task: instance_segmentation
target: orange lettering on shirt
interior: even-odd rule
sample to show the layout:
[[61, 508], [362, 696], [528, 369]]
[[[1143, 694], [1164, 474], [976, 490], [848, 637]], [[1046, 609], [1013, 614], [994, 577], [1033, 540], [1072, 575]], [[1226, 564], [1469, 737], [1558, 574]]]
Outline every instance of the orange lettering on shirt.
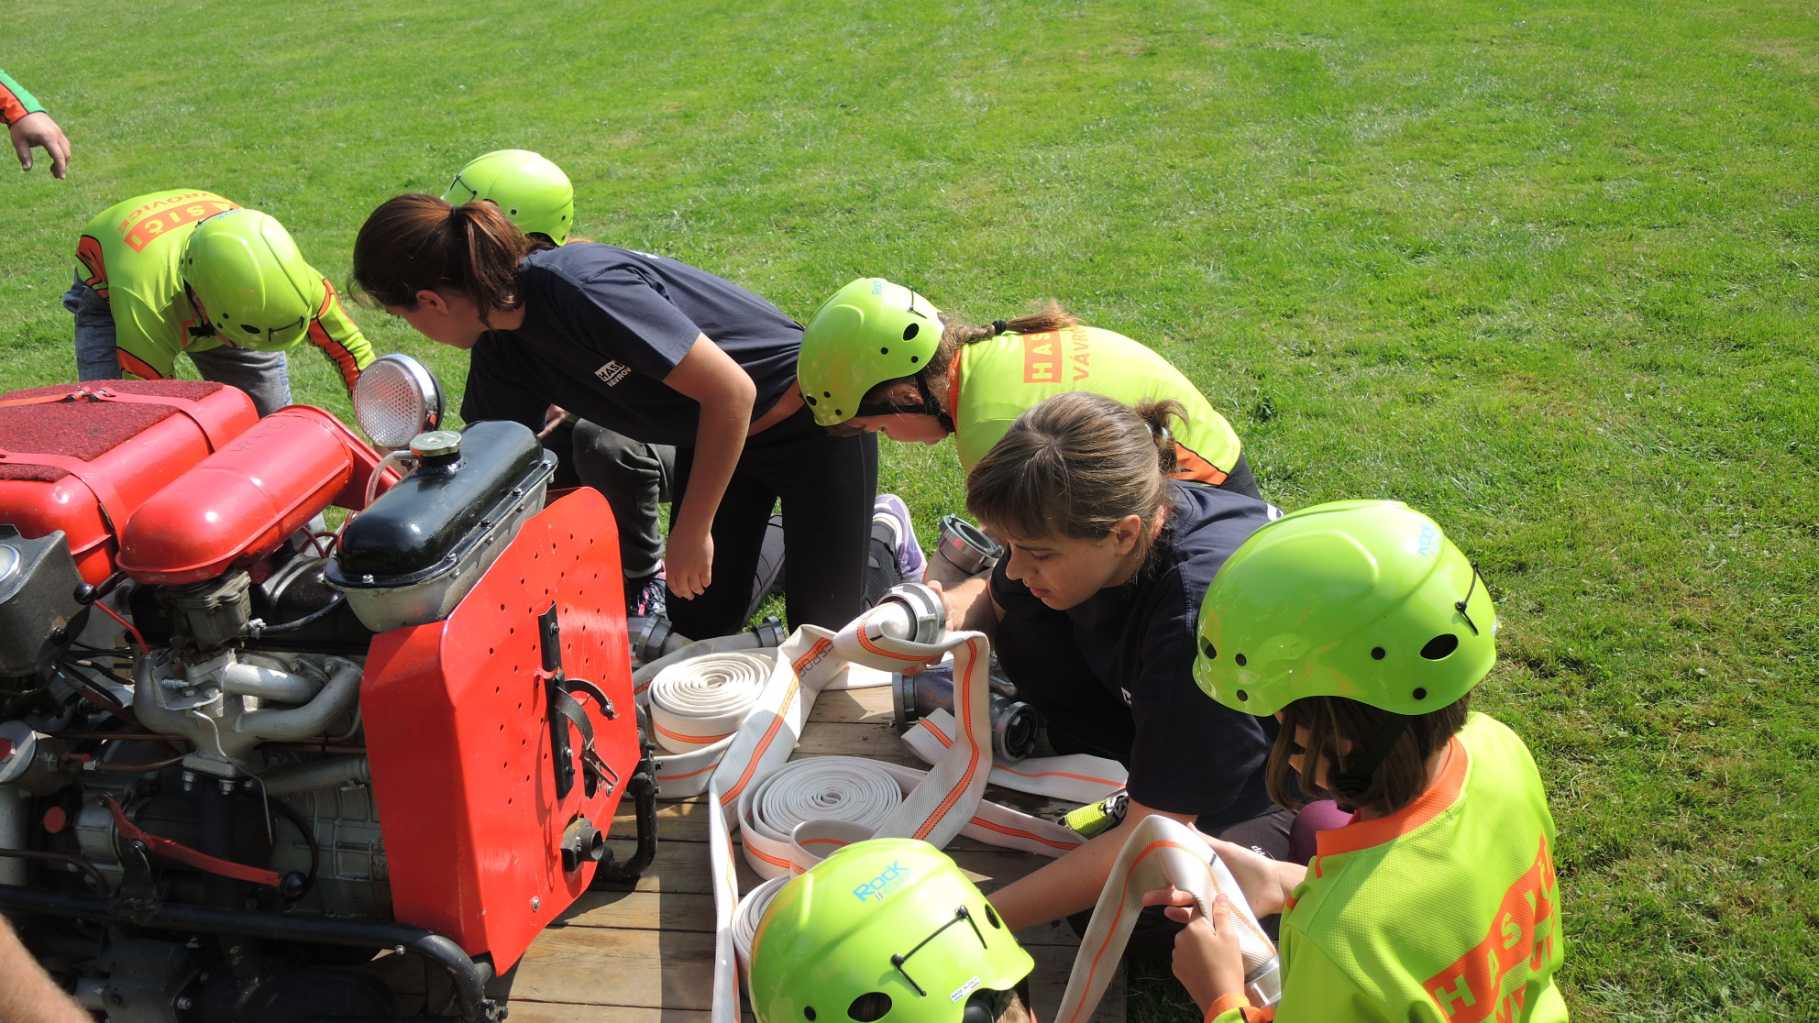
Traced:
[[1557, 881], [1544, 836], [1535, 863], [1507, 890], [1490, 931], [1479, 944], [1428, 980], [1424, 986], [1450, 1023], [1477, 1023], [1494, 1018], [1500, 1021], [1514, 1018], [1524, 1002], [1521, 986], [1506, 994], [1505, 981], [1524, 979], [1546, 962], [1553, 938], [1550, 930], [1537, 936], [1537, 928], [1553, 919]]
[[139, 218], [129, 217], [121, 225], [123, 242], [136, 253], [161, 235], [219, 212], [236, 208], [232, 203], [215, 200], [203, 200], [175, 208], [156, 211]]
[[1025, 383], [1054, 383], [1060, 380], [1060, 367], [1058, 353], [1059, 336], [1055, 331], [1036, 334], [1023, 335], [1024, 351], [1024, 372], [1023, 379]]
[[1076, 384], [1090, 375], [1090, 354], [1083, 331], [1075, 330], [1070, 332], [1072, 343], [1070, 350], [1070, 362], [1072, 369], [1071, 382]]

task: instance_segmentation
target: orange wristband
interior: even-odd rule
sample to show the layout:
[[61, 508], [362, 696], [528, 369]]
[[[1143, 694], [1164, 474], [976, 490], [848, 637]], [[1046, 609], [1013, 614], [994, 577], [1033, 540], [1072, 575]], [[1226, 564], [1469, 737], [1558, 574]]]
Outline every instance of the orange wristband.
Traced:
[[1207, 1010], [1203, 1018], [1203, 1023], [1209, 1023], [1222, 1014], [1236, 1008], [1244, 1008], [1250, 1005], [1248, 999], [1241, 993], [1227, 993], [1216, 998]]

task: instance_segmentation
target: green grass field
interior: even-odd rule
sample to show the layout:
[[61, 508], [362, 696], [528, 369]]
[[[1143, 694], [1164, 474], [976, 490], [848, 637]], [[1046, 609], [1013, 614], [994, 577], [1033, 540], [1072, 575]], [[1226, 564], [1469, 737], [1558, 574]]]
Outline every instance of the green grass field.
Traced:
[[[1053, 295], [1087, 320], [1141, 338], [1180, 364], [1237, 426], [1266, 493], [1287, 508], [1341, 497], [1398, 496], [1433, 514], [1478, 562], [1500, 603], [1502, 661], [1476, 700], [1527, 738], [1551, 787], [1569, 946], [1564, 985], [1580, 1020], [1819, 1019], [1819, 601], [1819, 374], [1812, 343], [1819, 332], [1819, 20], [1811, 4], [1164, 3], [547, 3], [506, 18], [485, 5], [139, 3], [133, 13], [24, 0], [13, 5], [0, 64], [40, 95], [74, 141], [70, 180], [0, 171], [0, 386], [73, 377], [69, 317], [58, 305], [83, 221], [111, 202], [157, 188], [206, 187], [280, 217], [318, 268], [341, 282], [361, 219], [393, 193], [441, 189], [465, 158], [506, 145], [541, 150], [575, 179], [580, 234], [681, 257], [752, 287], [800, 318], [849, 277], [883, 273], [974, 319], [1006, 316]], [[950, 450], [886, 446], [886, 484], [909, 497], [923, 528], [960, 503], [961, 477]], [[452, 386], [463, 363], [379, 313], [355, 311], [377, 348], [426, 356]], [[346, 411], [326, 361], [306, 353], [292, 361], [301, 397]], [[1138, 982], [1136, 1018], [1174, 1015], [1160, 983]]]

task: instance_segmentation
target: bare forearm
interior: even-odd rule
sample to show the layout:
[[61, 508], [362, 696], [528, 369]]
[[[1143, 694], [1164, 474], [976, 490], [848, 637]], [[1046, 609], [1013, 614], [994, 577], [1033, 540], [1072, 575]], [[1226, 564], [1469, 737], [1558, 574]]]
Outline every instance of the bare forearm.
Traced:
[[1133, 803], [1119, 826], [1092, 839], [1082, 846], [990, 895], [992, 904], [1011, 930], [1015, 931], [1065, 917], [1090, 908], [1095, 904], [1132, 829], [1138, 821], [1156, 811]]
[[92, 1017], [61, 990], [25, 949], [4, 918], [0, 918], [0, 977], [6, 978], [0, 985], [0, 1019], [15, 1023], [92, 1023]]
[[747, 396], [743, 403], [735, 399], [703, 405], [697, 427], [695, 451], [687, 488], [676, 522], [676, 531], [690, 535], [704, 535], [710, 531], [714, 517], [742, 452], [752, 407], [752, 400]]

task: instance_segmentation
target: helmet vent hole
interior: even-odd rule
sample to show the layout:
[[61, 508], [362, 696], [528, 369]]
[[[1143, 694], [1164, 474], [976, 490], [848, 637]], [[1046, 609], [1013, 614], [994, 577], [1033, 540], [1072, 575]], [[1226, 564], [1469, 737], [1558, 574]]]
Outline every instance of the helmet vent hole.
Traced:
[[912, 364], [919, 362], [919, 356], [913, 355], [909, 357]]
[[1427, 695], [1425, 688], [1415, 688], [1412, 694], [1414, 699], [1418, 701], [1425, 700]]
[[1241, 653], [1235, 655], [1234, 662], [1240, 667], [1247, 665], [1247, 658]]
[[260, 333], [260, 329], [251, 324], [242, 324], [241, 330], [250, 335], [256, 335]]
[[1235, 694], [1239, 701], [1243, 702], [1248, 700], [1248, 693], [1244, 690], [1238, 689]]
[[1371, 654], [1372, 659], [1377, 660], [1383, 660], [1387, 653], [1383, 647], [1372, 647]]
[[1204, 656], [1209, 660], [1216, 660], [1217, 656], [1217, 651], [1214, 645], [1208, 640], [1202, 639], [1201, 644], [1201, 650]]
[[810, 395], [806, 396], [806, 400], [809, 405], [813, 406], [817, 404], [817, 400], [814, 396]]
[[919, 332], [919, 325], [912, 322], [905, 326], [902, 336], [903, 340], [908, 341], [914, 339]]
[[888, 347], [880, 347], [880, 355], [888, 355], [889, 350]]
[[985, 915], [990, 925], [995, 929], [1002, 929], [1002, 923], [989, 903], [985, 905]]
[[509, 215], [514, 217], [518, 215], [518, 208], [511, 208], [509, 211]]
[[824, 391], [822, 397], [827, 398], [831, 398], [831, 391]]
[[1434, 636], [1420, 651], [1422, 658], [1430, 660], [1443, 660], [1457, 649], [1459, 641], [1456, 635], [1449, 633]]
[[835, 413], [836, 416], [844, 416], [844, 413], [842, 409], [836, 408]]
[[874, 1023], [889, 1013], [892, 1003], [890, 997], [882, 992], [871, 992], [855, 998], [848, 1008], [848, 1016], [859, 1023]]
[[817, 1017], [814, 1009], [811, 1005], [810, 1007], [805, 1007], [803, 1011], [804, 1018], [809, 1021], [814, 1021]]

